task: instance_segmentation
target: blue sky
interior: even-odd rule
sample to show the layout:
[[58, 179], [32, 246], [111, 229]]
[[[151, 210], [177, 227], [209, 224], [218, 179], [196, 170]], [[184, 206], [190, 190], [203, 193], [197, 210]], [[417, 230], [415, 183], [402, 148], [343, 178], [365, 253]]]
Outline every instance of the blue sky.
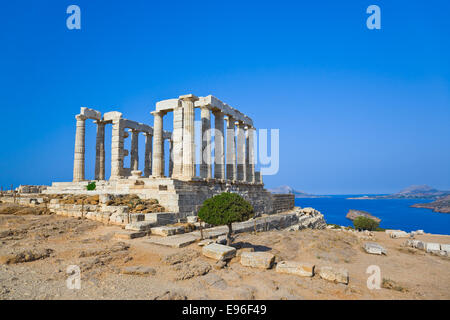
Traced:
[[[61, 1], [5, 1], [0, 9], [0, 99], [1, 113], [0, 184], [4, 186], [24, 184], [48, 184], [52, 181], [70, 181], [72, 177], [75, 119], [80, 107], [90, 107], [103, 111], [120, 110], [127, 118], [153, 124], [152, 111], [157, 101], [191, 93], [201, 96], [212, 94], [252, 117], [257, 128], [280, 128], [280, 169], [277, 175], [264, 177], [267, 187], [287, 184], [306, 192], [328, 194], [395, 192], [411, 184], [428, 184], [440, 189], [450, 189], [450, 26], [448, 1], [233, 1]], [[87, 130], [87, 177], [93, 178], [95, 126], [89, 122]], [[81, 9], [81, 30], [68, 30], [66, 26], [66, 7], [76, 3]], [[366, 9], [371, 3], [381, 7], [381, 30], [368, 30]], [[165, 122], [166, 129], [170, 129], [170, 121]]]

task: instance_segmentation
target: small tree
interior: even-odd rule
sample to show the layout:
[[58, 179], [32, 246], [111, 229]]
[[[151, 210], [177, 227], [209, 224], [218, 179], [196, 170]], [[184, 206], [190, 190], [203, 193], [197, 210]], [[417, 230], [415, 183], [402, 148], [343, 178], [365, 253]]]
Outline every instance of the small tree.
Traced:
[[361, 216], [359, 216], [353, 220], [353, 222], [355, 229], [362, 230], [366, 230], [373, 231], [377, 229], [379, 224], [379, 223], [374, 220], [367, 217]]
[[86, 187], [88, 191], [92, 191], [96, 189], [96, 183], [94, 182], [90, 182], [92, 183], [89, 183]]
[[254, 210], [251, 204], [239, 195], [234, 193], [225, 192], [225, 193], [220, 194], [206, 200], [204, 202], [198, 213], [199, 218], [207, 223], [214, 225], [228, 225], [227, 245], [231, 245], [232, 223], [235, 222], [247, 221], [254, 214]]

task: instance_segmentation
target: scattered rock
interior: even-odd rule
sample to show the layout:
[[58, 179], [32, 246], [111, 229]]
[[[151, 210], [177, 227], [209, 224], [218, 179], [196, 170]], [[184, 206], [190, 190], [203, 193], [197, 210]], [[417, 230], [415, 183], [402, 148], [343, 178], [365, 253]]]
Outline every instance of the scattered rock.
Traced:
[[346, 284], [348, 284], [349, 279], [349, 275], [347, 270], [342, 268], [338, 268], [338, 269], [330, 267], [320, 267], [319, 272], [319, 276], [323, 279], [327, 280], [328, 281]]
[[240, 261], [243, 266], [254, 267], [252, 268], [270, 269], [274, 263], [275, 257], [273, 254], [266, 252], [243, 252], [240, 256]]
[[175, 280], [186, 280], [197, 276], [201, 276], [206, 274], [211, 270], [211, 266], [208, 263], [201, 261], [197, 262], [189, 263], [178, 264], [177, 266], [179, 266], [177, 275], [176, 276]]
[[213, 265], [214, 269], [219, 270], [224, 268], [227, 264], [227, 262], [223, 260], [220, 260], [218, 261]]
[[315, 265], [310, 263], [306, 263], [290, 261], [280, 261], [282, 262], [278, 262], [276, 268], [276, 272], [281, 273], [292, 274], [304, 277], [312, 277], [314, 274]]
[[9, 254], [0, 256], [0, 264], [13, 264], [20, 263], [29, 262], [41, 259], [44, 259], [50, 256], [55, 250], [49, 249], [30, 249], [17, 252], [10, 252]]
[[146, 266], [128, 266], [130, 267], [125, 267], [122, 271], [123, 274], [138, 275], [154, 275], [156, 274], [156, 270], [154, 268]]
[[203, 247], [202, 252], [203, 255], [209, 258], [211, 258], [217, 260], [227, 260], [233, 258], [236, 254], [236, 249], [232, 247], [219, 244], [215, 243], [213, 243]]
[[368, 242], [364, 244], [364, 248], [367, 253], [372, 254], [376, 254], [380, 255], [385, 254], [386, 256], [387, 252], [386, 249], [380, 245], [376, 243], [375, 243]]
[[170, 254], [162, 258], [163, 262], [170, 265], [174, 265], [180, 263], [186, 263], [191, 261], [196, 258], [200, 255], [197, 251], [191, 250], [186, 250], [172, 254]]

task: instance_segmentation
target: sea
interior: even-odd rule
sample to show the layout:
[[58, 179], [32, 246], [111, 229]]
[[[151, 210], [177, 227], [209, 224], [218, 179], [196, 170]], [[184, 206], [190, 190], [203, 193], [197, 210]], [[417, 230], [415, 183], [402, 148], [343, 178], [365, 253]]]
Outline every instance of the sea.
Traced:
[[357, 197], [360, 195], [334, 195], [321, 198], [296, 198], [295, 201], [296, 206], [305, 207], [312, 207], [321, 212], [324, 216], [327, 223], [335, 224], [343, 226], [353, 226], [352, 222], [345, 217], [350, 209], [363, 210], [381, 219], [380, 227], [387, 229], [400, 229], [408, 232], [421, 229], [428, 233], [450, 235], [450, 214], [434, 212], [430, 209], [418, 208], [412, 208], [411, 205], [418, 203], [425, 203], [433, 201], [428, 199], [346, 199], [350, 197]]

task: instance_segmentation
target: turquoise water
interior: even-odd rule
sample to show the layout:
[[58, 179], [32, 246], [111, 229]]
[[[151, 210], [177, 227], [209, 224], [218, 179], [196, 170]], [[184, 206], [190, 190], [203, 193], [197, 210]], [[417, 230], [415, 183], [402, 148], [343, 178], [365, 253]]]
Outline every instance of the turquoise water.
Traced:
[[438, 234], [445, 234], [450, 235], [450, 214], [433, 212], [432, 210], [420, 208], [411, 208], [410, 205], [417, 203], [425, 203], [431, 201], [426, 199], [388, 199], [366, 200], [347, 200], [346, 197], [355, 197], [355, 195], [342, 195], [338, 196], [332, 196], [329, 198], [299, 198], [295, 200], [296, 206], [305, 207], [312, 207], [320, 211], [325, 216], [326, 222], [346, 226], [353, 226], [352, 222], [345, 217], [349, 209], [364, 210], [381, 219], [380, 227], [390, 229], [400, 229], [409, 232], [415, 230], [422, 229], [426, 232]]

